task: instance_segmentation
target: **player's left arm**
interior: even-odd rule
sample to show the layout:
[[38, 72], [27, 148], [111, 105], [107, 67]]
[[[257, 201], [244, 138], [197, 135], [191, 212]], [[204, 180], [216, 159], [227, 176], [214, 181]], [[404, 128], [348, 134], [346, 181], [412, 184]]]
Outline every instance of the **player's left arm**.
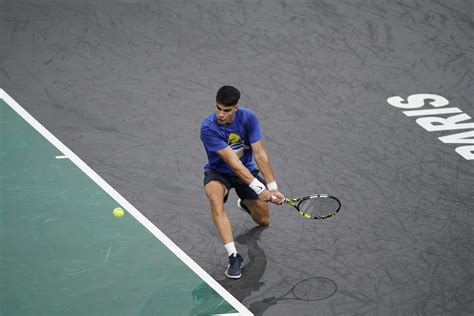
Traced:
[[[273, 171], [268, 154], [264, 148], [262, 140], [259, 140], [251, 144], [252, 151], [254, 156], [254, 159], [266, 182], [269, 190], [277, 199], [275, 204], [282, 204], [285, 198], [283, 194], [279, 191], [276, 185], [275, 177]], [[271, 187], [268, 187], [269, 183]]]

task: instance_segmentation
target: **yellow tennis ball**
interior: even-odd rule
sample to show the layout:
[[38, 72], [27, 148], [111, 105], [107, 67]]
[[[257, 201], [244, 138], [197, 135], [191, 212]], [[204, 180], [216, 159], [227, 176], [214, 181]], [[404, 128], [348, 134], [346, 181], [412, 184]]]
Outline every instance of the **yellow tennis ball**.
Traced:
[[122, 208], [118, 207], [113, 210], [113, 214], [116, 218], [120, 218], [123, 217], [124, 213], [124, 210]]

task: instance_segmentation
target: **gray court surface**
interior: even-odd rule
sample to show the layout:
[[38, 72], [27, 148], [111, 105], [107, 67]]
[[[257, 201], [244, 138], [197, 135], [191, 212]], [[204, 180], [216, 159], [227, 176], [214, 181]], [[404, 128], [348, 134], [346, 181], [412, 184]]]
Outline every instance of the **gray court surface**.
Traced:
[[[474, 148], [473, 105], [474, 1], [129, 1], [50, 1], [0, 0], [0, 86], [99, 174], [223, 286], [256, 315], [472, 315], [474, 311]], [[202, 192], [202, 168], [206, 159], [199, 137], [201, 119], [213, 111], [216, 90], [224, 84], [235, 85], [242, 93], [241, 103], [255, 111], [260, 119], [265, 144], [282, 191], [290, 197], [311, 193], [331, 193], [339, 197], [344, 205], [337, 217], [321, 222], [305, 220], [288, 207], [273, 207], [270, 227], [258, 228], [247, 215], [236, 208], [234, 193], [227, 203], [237, 245], [245, 260], [243, 278], [234, 281], [225, 279], [226, 254], [210, 218], [208, 204]], [[291, 299], [291, 289], [302, 280], [317, 277], [323, 284], [317, 301], [309, 302]], [[416, 110], [444, 110], [457, 107], [449, 114], [405, 113]]]

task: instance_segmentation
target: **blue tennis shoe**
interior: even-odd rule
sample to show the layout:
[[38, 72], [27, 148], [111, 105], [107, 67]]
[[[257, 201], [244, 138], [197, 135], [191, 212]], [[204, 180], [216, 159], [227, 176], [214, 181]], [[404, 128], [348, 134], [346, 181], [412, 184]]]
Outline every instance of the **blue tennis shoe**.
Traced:
[[241, 255], [237, 253], [235, 253], [229, 256], [229, 263], [227, 268], [225, 272], [225, 275], [229, 278], [233, 279], [237, 279], [241, 277], [241, 265], [243, 261], [243, 259]]

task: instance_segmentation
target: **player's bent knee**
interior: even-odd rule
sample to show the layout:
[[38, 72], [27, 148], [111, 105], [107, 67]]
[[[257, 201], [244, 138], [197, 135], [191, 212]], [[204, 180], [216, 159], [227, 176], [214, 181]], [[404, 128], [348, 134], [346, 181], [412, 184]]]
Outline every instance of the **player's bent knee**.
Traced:
[[225, 188], [218, 182], [213, 181], [208, 184], [204, 187], [205, 194], [209, 200], [222, 200], [226, 194], [227, 192]]
[[268, 226], [270, 223], [270, 218], [266, 216], [265, 217], [261, 217], [257, 219], [255, 219], [255, 221], [258, 225], [263, 226]]
[[207, 192], [206, 190], [206, 195], [209, 200], [212, 204], [223, 201], [223, 195], [219, 192]]

